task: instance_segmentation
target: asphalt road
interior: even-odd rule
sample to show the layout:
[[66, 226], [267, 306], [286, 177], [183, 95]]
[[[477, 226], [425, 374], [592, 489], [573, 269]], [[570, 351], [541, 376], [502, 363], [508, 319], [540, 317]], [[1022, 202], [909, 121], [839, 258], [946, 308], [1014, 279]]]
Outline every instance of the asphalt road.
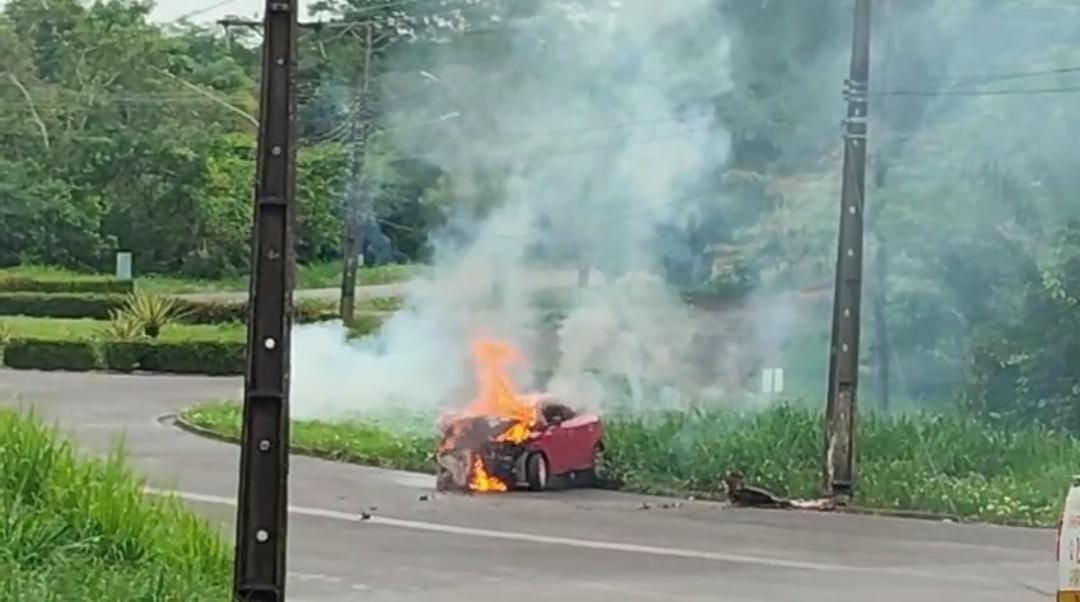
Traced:
[[[714, 504], [686, 502], [679, 508], [659, 508], [664, 501], [602, 491], [585, 491], [476, 497], [434, 494], [431, 477], [336, 464], [296, 457], [291, 470], [290, 601], [455, 602], [612, 602], [712, 600], [750, 602], [805, 600], [841, 602], [1044, 601], [1053, 598], [1053, 533], [1049, 531], [809, 513], [736, 510]], [[230, 533], [238, 456], [236, 447], [197, 438], [162, 423], [161, 417], [194, 401], [238, 396], [242, 383], [235, 379], [0, 371], [0, 398], [34, 405], [43, 414], [56, 419], [89, 449], [105, 450], [123, 433], [134, 463], [157, 488], [177, 490]], [[360, 520], [366, 510], [374, 517]]]

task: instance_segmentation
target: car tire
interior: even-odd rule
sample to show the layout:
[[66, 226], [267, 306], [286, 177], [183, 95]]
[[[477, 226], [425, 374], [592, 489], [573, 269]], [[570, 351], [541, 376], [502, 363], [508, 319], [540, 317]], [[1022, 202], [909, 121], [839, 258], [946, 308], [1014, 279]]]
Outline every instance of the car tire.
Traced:
[[620, 485], [617, 481], [613, 479], [605, 455], [604, 444], [601, 442], [594, 447], [593, 456], [593, 463], [588, 473], [587, 479], [590, 485], [594, 487], [608, 489], [618, 489]]
[[526, 480], [530, 491], [542, 491], [547, 488], [549, 475], [549, 468], [547, 458], [541, 453], [537, 452], [532, 454], [527, 458], [526, 465]]

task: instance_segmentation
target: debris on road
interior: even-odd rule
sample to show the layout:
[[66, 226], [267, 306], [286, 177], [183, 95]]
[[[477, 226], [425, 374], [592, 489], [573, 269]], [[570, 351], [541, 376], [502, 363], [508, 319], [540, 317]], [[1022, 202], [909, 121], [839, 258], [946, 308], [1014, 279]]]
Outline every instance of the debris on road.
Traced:
[[790, 500], [779, 496], [765, 489], [745, 484], [744, 477], [738, 470], [732, 470], [725, 475], [723, 483], [730, 503], [734, 506], [782, 509], [797, 509], [826, 511], [835, 509], [835, 502], [829, 499], [809, 500]]

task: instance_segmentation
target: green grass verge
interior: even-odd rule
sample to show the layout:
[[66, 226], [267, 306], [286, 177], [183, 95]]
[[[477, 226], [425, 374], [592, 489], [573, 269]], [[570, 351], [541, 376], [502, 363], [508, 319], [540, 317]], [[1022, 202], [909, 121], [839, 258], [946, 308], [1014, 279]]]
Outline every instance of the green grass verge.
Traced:
[[121, 446], [103, 460], [79, 455], [68, 441], [34, 417], [0, 409], [0, 516], [0, 600], [7, 602], [33, 602], [146, 600], [185, 602], [191, 600], [228, 601], [231, 551], [219, 533], [172, 498], [147, 498], [142, 492], [144, 483], [132, 474], [124, 461]]
[[[1032, 427], [1008, 428], [982, 424], [958, 415], [916, 415], [889, 417], [865, 415], [860, 419], [857, 504], [866, 508], [946, 514], [965, 520], [1036, 526], [1053, 526], [1071, 475], [1080, 468], [1080, 441]], [[820, 412], [797, 405], [780, 405], [759, 413], [706, 410], [665, 413], [647, 417], [607, 417], [606, 440], [610, 465], [633, 492], [680, 494], [717, 492], [721, 476], [730, 468], [740, 468], [751, 482], [792, 497], [817, 497], [821, 487], [822, 420]], [[434, 447], [433, 416], [400, 414], [390, 417], [381, 415], [338, 422], [293, 422], [293, 451], [387, 467], [433, 472], [430, 454]], [[239, 435], [240, 411], [236, 403], [220, 402], [192, 407], [181, 414], [186, 422], [233, 440]]]
[[[330, 459], [380, 467], [431, 473], [432, 467], [431, 455], [436, 441], [429, 430], [418, 426], [424, 423], [422, 418], [402, 414], [396, 417], [382, 417], [375, 419], [327, 422], [319, 421], [294, 421], [291, 426], [291, 447], [293, 452]], [[212, 402], [191, 407], [181, 412], [181, 420], [219, 438], [237, 442], [240, 438], [241, 406], [233, 402]]]
[[[109, 323], [103, 320], [79, 319], [41, 318], [21, 316], [2, 316], [0, 322], [5, 326], [5, 330], [12, 338], [54, 341], [83, 341], [103, 338], [103, 329]], [[221, 341], [244, 342], [246, 338], [246, 325], [238, 323], [224, 323], [222, 324], [174, 324], [166, 326], [162, 329], [159, 339], [163, 341], [175, 342], [190, 341]]]

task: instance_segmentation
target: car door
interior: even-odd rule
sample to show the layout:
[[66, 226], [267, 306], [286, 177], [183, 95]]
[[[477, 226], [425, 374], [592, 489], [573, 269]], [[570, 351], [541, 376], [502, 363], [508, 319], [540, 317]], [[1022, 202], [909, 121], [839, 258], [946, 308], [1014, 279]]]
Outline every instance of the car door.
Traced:
[[584, 470], [592, 467], [597, 430], [599, 426], [598, 420], [594, 417], [585, 415], [575, 417], [565, 422], [561, 426], [567, 461], [567, 470]]

